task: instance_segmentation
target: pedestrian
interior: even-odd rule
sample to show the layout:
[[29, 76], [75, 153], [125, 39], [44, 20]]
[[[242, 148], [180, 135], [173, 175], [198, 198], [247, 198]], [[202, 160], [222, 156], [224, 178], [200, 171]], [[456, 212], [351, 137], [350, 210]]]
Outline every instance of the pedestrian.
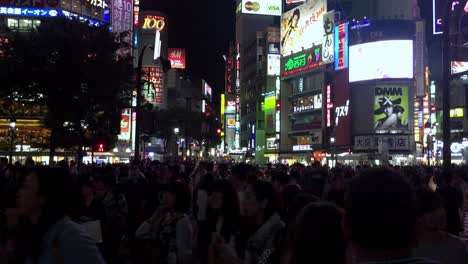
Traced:
[[147, 240], [151, 241], [154, 247], [150, 248], [152, 252], [151, 260], [161, 264], [191, 264], [193, 260], [193, 237], [192, 224], [187, 212], [189, 211], [191, 203], [189, 188], [187, 184], [180, 181], [169, 183], [168, 191], [164, 193], [162, 203], [152, 217], [142, 223], [135, 233], [136, 238], [142, 240]]
[[429, 189], [422, 189], [417, 192], [418, 200], [418, 223], [416, 226], [416, 245], [413, 249], [413, 256], [429, 258], [445, 264], [464, 264], [468, 263], [468, 252], [465, 243], [459, 238], [450, 234], [445, 231], [446, 221], [445, 211], [442, 200], [438, 194]]
[[19, 235], [16, 246], [16, 258], [18, 263], [36, 263], [40, 264], [57, 263], [71, 264], [94, 263], [104, 263], [95, 242], [82, 227], [71, 221], [67, 214], [67, 210], [70, 206], [71, 178], [66, 169], [45, 167], [34, 167], [30, 172], [26, 178], [23, 187], [20, 189], [17, 202], [18, 214], [24, 218], [18, 229]]
[[287, 242], [285, 252], [283, 256], [283, 264], [301, 264], [316, 263], [339, 264], [345, 264], [345, 253], [346, 249], [343, 229], [342, 227], [343, 211], [336, 206], [330, 203], [318, 202], [314, 202], [305, 207], [293, 222], [288, 228]]
[[356, 263], [371, 263], [380, 264], [389, 263], [422, 264], [435, 263], [430, 260], [411, 257], [411, 248], [414, 237], [414, 230], [416, 222], [416, 209], [415, 192], [407, 181], [397, 172], [388, 168], [375, 168], [365, 170], [357, 177], [352, 180], [345, 200], [346, 216], [345, 222], [346, 226], [346, 232], [350, 237], [352, 261]]

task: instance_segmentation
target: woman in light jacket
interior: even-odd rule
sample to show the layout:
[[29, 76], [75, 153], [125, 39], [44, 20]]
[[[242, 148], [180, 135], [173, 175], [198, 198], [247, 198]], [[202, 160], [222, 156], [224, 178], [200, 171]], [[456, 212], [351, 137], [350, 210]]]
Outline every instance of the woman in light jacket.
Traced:
[[163, 196], [163, 200], [161, 205], [153, 215], [153, 216], [141, 224], [135, 234], [137, 239], [154, 241], [158, 245], [153, 249], [158, 251], [158, 255], [156, 259], [162, 264], [188, 264], [192, 263], [193, 247], [193, 239], [192, 224], [189, 217], [186, 214], [190, 208], [190, 194], [188, 185], [179, 181], [170, 184], [167, 191]]

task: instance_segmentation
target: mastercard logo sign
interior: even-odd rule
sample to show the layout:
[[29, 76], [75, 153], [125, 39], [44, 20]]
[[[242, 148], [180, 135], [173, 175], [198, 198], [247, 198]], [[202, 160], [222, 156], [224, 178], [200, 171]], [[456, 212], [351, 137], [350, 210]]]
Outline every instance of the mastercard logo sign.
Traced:
[[255, 12], [260, 10], [260, 4], [257, 2], [253, 2], [249, 1], [245, 3], [245, 9], [248, 11], [253, 11]]

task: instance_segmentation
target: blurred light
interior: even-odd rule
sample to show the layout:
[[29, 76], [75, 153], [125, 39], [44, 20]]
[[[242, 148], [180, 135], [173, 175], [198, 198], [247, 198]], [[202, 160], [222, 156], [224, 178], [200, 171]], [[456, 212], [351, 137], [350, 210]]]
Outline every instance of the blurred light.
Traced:
[[117, 147], [113, 149], [113, 152], [118, 152], [119, 151]]
[[132, 152], [131, 151], [131, 149], [130, 148], [126, 148], [125, 152], [128, 153]]

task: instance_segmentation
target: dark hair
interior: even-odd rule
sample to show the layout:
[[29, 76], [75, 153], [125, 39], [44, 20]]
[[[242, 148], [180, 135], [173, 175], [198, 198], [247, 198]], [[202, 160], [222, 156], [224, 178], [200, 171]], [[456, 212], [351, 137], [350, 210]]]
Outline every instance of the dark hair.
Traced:
[[233, 229], [237, 228], [239, 224], [240, 212], [238, 197], [237, 193], [231, 183], [227, 180], [215, 180], [209, 188], [208, 193], [211, 194], [214, 192], [218, 192], [223, 194], [222, 208], [221, 208], [220, 212], [215, 212], [209, 207], [207, 213], [208, 219], [212, 224], [216, 225], [220, 215], [224, 221], [222, 226], [221, 234], [228, 243], [229, 237], [232, 233]]
[[396, 113], [403, 113], [405, 110], [402, 106], [398, 105], [394, 105], [393, 107], [393, 111]]
[[287, 212], [287, 219], [288, 223], [292, 222], [294, 220], [304, 207], [313, 202], [318, 202], [320, 199], [316, 196], [310, 194], [304, 193], [299, 193], [299, 194], [295, 196], [290, 205]]
[[236, 177], [237, 178], [242, 182], [253, 182], [257, 180], [258, 170], [255, 166], [250, 165], [250, 164], [241, 163], [233, 166], [231, 170], [231, 175]]
[[295, 9], [292, 16], [291, 17], [289, 23], [291, 24], [294, 17], [295, 16], [297, 16], [299, 21], [300, 17], [300, 11], [299, 9]]
[[177, 212], [182, 213], [186, 213], [189, 211], [191, 204], [191, 199], [189, 186], [185, 183], [181, 181], [174, 181], [169, 184], [168, 189], [167, 191], [175, 196], [175, 201], [174, 210]]
[[274, 213], [278, 213], [281, 211], [280, 200], [278, 194], [271, 183], [263, 181], [258, 180], [250, 185], [252, 191], [255, 195], [258, 201], [262, 201], [267, 200], [268, 202], [264, 212], [265, 218], [267, 218], [271, 217]]
[[92, 173], [93, 177], [96, 182], [101, 182], [105, 185], [108, 186], [112, 186], [116, 184], [116, 179], [114, 174], [112, 170], [108, 168], [94, 168]]
[[290, 258], [288, 263], [303, 264], [314, 263], [345, 264], [345, 248], [344, 233], [341, 224], [343, 215], [339, 208], [330, 203], [316, 202], [310, 204], [304, 208], [289, 228], [288, 231], [288, 250]]
[[387, 249], [399, 249], [408, 247], [411, 242], [416, 220], [416, 215], [415, 194], [409, 183], [396, 171], [386, 168], [374, 168], [372, 169], [364, 170], [361, 175], [352, 180], [346, 198], [345, 205], [352, 238], [358, 245], [364, 248]]
[[68, 172], [65, 168], [57, 168], [40, 166], [30, 168], [29, 175], [36, 175], [39, 190], [39, 194], [45, 198], [45, 202], [42, 210], [42, 214], [38, 224], [34, 225], [25, 219], [21, 220], [18, 237], [18, 250], [17, 254], [20, 259], [26, 258], [30, 256], [34, 258], [38, 257], [41, 251], [43, 237], [50, 227], [66, 215], [70, 207], [72, 192], [72, 183], [71, 178]]
[[438, 194], [427, 188], [423, 188], [416, 191], [417, 200], [418, 216], [419, 217], [421, 217], [426, 214], [429, 213], [436, 211], [438, 209], [443, 208], [442, 198]]

